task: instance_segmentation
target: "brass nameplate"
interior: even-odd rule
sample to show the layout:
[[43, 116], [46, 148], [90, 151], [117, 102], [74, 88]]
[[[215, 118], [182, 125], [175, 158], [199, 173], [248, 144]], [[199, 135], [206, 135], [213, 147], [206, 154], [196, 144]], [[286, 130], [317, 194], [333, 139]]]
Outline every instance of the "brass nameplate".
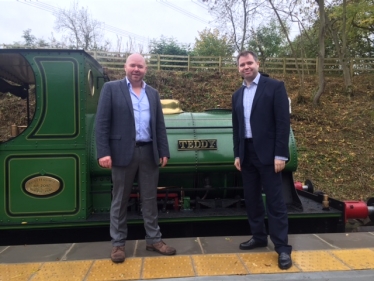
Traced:
[[217, 150], [217, 139], [201, 139], [199, 140], [178, 140], [178, 150]]
[[39, 196], [43, 196], [50, 195], [54, 193], [58, 192], [61, 187], [60, 181], [54, 178], [47, 176], [37, 176], [26, 181], [25, 185], [25, 189], [28, 193]]

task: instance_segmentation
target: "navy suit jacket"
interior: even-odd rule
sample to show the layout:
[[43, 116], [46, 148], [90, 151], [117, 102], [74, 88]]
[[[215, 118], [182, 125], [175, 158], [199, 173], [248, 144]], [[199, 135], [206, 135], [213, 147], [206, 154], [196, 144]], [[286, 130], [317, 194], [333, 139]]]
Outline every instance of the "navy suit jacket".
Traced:
[[[254, 148], [259, 159], [263, 165], [273, 165], [275, 156], [285, 157], [289, 159], [289, 152], [288, 145], [290, 129], [289, 103], [285, 87], [283, 82], [263, 76], [261, 74], [254, 98], [250, 118], [250, 122]], [[232, 97], [232, 112], [233, 134], [234, 156], [239, 157], [242, 165], [244, 158], [244, 150], [245, 130], [244, 117], [243, 98], [244, 86], [243, 86], [235, 92]]]
[[[101, 158], [105, 156], [111, 156], [113, 166], [127, 166], [132, 160], [136, 141], [135, 122], [133, 107], [131, 98], [127, 84], [125, 79], [105, 83], [101, 91], [96, 118], [95, 129], [97, 152], [97, 158]], [[166, 157], [170, 157], [169, 149], [161, 103], [157, 90], [147, 85], [145, 89], [149, 101], [151, 120], [151, 129], [154, 160], [157, 166], [159, 163], [159, 158]]]

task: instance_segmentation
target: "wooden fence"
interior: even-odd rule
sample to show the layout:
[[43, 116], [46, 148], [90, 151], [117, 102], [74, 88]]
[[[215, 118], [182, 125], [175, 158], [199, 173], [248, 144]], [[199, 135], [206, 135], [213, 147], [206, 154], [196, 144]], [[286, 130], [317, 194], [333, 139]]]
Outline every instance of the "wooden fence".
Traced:
[[[204, 56], [184, 56], [168, 55], [146, 54], [144, 56], [147, 62], [148, 68], [159, 70], [194, 71], [203, 71], [214, 70], [218, 71], [233, 70], [237, 70], [236, 61], [236, 57]], [[260, 70], [267, 73], [284, 73], [282, 74], [297, 73], [297, 69], [305, 74], [317, 74], [318, 62], [317, 58], [268, 58], [265, 62], [261, 62], [260, 66]], [[92, 51], [88, 51], [101, 65], [110, 69], [122, 69], [128, 54], [126, 53]], [[358, 75], [362, 73], [374, 72], [374, 58], [351, 58], [348, 64], [350, 68], [351, 75]], [[338, 58], [326, 58], [324, 70], [327, 75], [339, 75], [343, 72]]]

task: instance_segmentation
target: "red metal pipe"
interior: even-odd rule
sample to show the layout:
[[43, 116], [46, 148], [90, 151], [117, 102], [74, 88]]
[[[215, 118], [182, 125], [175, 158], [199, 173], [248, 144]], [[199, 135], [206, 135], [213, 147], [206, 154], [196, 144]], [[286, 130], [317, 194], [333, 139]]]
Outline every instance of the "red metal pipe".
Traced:
[[367, 205], [365, 202], [361, 201], [344, 201], [345, 205], [345, 221], [347, 222], [348, 219], [363, 219], [367, 218], [369, 214], [369, 210]]
[[304, 184], [300, 182], [294, 182], [295, 189], [306, 191], [310, 193], [314, 193], [314, 188], [312, 182], [310, 180], [306, 180]]
[[303, 183], [296, 181], [298, 182], [294, 182], [294, 184], [295, 188], [299, 190], [303, 190]]

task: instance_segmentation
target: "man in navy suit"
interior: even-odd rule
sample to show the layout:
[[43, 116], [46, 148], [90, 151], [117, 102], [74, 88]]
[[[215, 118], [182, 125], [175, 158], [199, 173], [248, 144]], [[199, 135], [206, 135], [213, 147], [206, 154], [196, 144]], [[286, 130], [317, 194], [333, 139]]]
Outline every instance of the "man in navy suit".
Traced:
[[161, 239], [160, 229], [158, 225], [157, 191], [159, 166], [164, 167], [167, 163], [170, 156], [163, 114], [159, 94], [155, 89], [147, 85], [143, 80], [147, 69], [144, 57], [139, 54], [132, 54], [127, 59], [125, 65], [126, 77], [121, 80], [105, 83], [101, 91], [96, 118], [95, 131], [96, 135], [97, 155], [100, 167], [112, 169], [112, 179], [113, 185], [110, 215], [110, 234], [112, 238], [112, 246], [111, 258], [113, 262], [119, 263], [125, 261], [125, 244], [127, 236], [127, 207], [135, 176], [138, 172], [138, 182], [142, 203], [142, 211], [146, 236], [146, 250], [155, 251], [165, 255], [172, 255], [176, 253], [175, 249], [165, 244]]
[[240, 249], [245, 250], [268, 246], [267, 234], [264, 222], [265, 216], [265, 210], [262, 198], [262, 191], [265, 193], [269, 232], [270, 237], [278, 254], [278, 267], [285, 270], [292, 266], [291, 254], [292, 248], [288, 243], [288, 222], [287, 209], [283, 198], [281, 173], [289, 156], [288, 144], [290, 128], [289, 103], [284, 83], [264, 76], [259, 73], [259, 61], [257, 55], [250, 51], [244, 51], [238, 55], [237, 60], [239, 72], [244, 79], [242, 87], [235, 92], [232, 97], [232, 108], [233, 140], [235, 161], [234, 165], [242, 174], [244, 194], [249, 224], [253, 235], [251, 239], [240, 244]]

